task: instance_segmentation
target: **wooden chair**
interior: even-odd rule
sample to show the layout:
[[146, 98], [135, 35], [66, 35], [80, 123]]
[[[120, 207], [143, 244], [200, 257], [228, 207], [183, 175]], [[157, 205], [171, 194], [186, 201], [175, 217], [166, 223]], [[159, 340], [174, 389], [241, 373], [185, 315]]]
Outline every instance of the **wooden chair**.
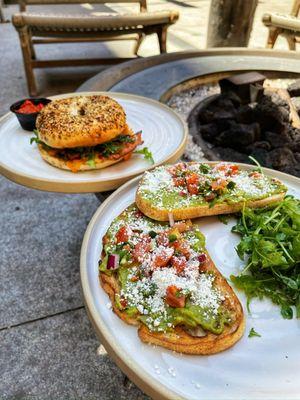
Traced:
[[[167, 28], [177, 21], [179, 16], [177, 11], [147, 12], [146, 0], [91, 0], [90, 3], [140, 3], [140, 13], [103, 15], [95, 16], [86, 15], [38, 14], [23, 12], [13, 15], [12, 21], [19, 35], [28, 87], [31, 96], [37, 95], [37, 90], [33, 69], [38, 68], [43, 68], [65, 66], [75, 66], [118, 63], [132, 58], [101, 58], [85, 59], [37, 60], [34, 49], [34, 44], [42, 44], [72, 42], [97, 42], [121, 40], [135, 40], [134, 56], [137, 56], [139, 48], [144, 37], [149, 34], [157, 34], [161, 54], [166, 51]], [[82, 0], [21, 0], [20, 5], [22, 11], [26, 11], [26, 5], [47, 4], [71, 4], [82, 3]]]
[[295, 0], [290, 15], [283, 15], [274, 13], [270, 13], [264, 14], [262, 20], [265, 26], [269, 28], [269, 33], [266, 48], [273, 48], [278, 37], [280, 34], [286, 38], [290, 50], [296, 50], [296, 44], [299, 40], [300, 34], [300, 21], [299, 17], [300, 9], [300, 0]]

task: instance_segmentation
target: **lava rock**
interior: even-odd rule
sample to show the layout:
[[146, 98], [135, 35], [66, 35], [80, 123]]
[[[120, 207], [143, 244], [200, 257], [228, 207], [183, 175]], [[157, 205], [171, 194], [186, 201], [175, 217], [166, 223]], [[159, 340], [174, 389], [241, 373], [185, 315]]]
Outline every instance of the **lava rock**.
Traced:
[[255, 122], [255, 114], [252, 107], [251, 107], [247, 104], [240, 107], [239, 108], [236, 114], [236, 116], [235, 118], [237, 122], [246, 124], [250, 124], [253, 122]]
[[300, 96], [300, 78], [293, 83], [289, 85], [287, 89], [291, 97], [296, 97]]
[[217, 124], [211, 123], [209, 124], [201, 125], [199, 128], [199, 134], [206, 140], [210, 142], [214, 140], [219, 133], [220, 131]]
[[282, 147], [284, 148], [280, 148], [272, 150], [269, 154], [269, 160], [272, 165], [273, 168], [283, 170], [283, 168], [286, 168], [297, 164], [297, 161], [292, 151], [287, 147]]
[[249, 163], [249, 159], [247, 155], [239, 152], [231, 148], [221, 147], [217, 147], [219, 146], [213, 148], [213, 149], [218, 155], [219, 159], [226, 161], [240, 162]]
[[259, 148], [262, 149], [269, 151], [271, 150], [271, 146], [269, 142], [267, 141], [256, 141], [245, 149], [245, 152], [249, 154], [251, 154], [254, 150]]
[[253, 110], [254, 112], [255, 120], [259, 121], [262, 131], [270, 130], [270, 127], [273, 132], [280, 133], [284, 130], [285, 124], [289, 122], [289, 115], [285, 112], [283, 107], [281, 108], [276, 104], [272, 100], [270, 96], [264, 96], [261, 102], [256, 105]]
[[252, 151], [251, 156], [251, 157], [255, 158], [259, 163], [260, 165], [271, 168], [272, 166], [271, 162], [269, 158], [269, 153], [267, 150], [260, 148], [256, 148]]
[[249, 125], [245, 124], [238, 124], [233, 122], [230, 128], [222, 132], [217, 136], [215, 140], [216, 144], [220, 146], [229, 147], [240, 150], [251, 144], [255, 141], [260, 138], [260, 128], [258, 123], [254, 123]]
[[264, 140], [270, 143], [272, 149], [282, 147], [286, 145], [291, 142], [289, 135], [287, 133], [283, 132], [279, 134], [274, 132], [266, 131], [263, 135]]

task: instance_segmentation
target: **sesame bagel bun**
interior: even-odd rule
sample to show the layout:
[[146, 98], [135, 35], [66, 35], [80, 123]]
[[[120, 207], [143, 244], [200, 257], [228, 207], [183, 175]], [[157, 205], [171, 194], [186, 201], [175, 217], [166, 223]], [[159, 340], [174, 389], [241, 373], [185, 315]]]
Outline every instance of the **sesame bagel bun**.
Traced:
[[117, 136], [123, 133], [128, 129], [126, 123], [126, 115], [121, 105], [117, 101], [107, 96], [95, 95], [89, 96], [79, 96], [63, 99], [53, 100], [43, 108], [37, 118], [36, 125], [39, 135], [40, 140], [53, 148], [67, 148], [93, 146], [112, 140]]

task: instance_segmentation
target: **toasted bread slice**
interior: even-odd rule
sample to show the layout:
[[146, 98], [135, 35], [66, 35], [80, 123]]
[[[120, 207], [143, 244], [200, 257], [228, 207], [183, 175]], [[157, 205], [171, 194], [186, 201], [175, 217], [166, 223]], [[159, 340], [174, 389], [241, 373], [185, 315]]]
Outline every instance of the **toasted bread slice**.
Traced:
[[[222, 331], [214, 333], [208, 328], [204, 328], [200, 325], [190, 328], [183, 322], [167, 330], [159, 331], [152, 325], [147, 325], [138, 311], [135, 315], [127, 313], [126, 305], [123, 310], [117, 303], [116, 299], [122, 297], [122, 283], [118, 274], [118, 270], [100, 270], [100, 283], [111, 300], [113, 311], [126, 323], [138, 326], [138, 335], [143, 342], [161, 346], [177, 352], [196, 355], [215, 354], [232, 346], [242, 337], [245, 327], [245, 318], [241, 304], [230, 286], [218, 270], [206, 251], [205, 261], [201, 264], [201, 275], [213, 277], [213, 290], [217, 292], [221, 300], [218, 306], [223, 308], [230, 317], [224, 325]], [[147, 228], [152, 232], [169, 232], [168, 224], [162, 224], [152, 221], [139, 213], [136, 207], [132, 206], [123, 212], [113, 223], [103, 239], [104, 249], [108, 246], [109, 251], [113, 251], [114, 245], [120, 246], [120, 232], [124, 233], [125, 247], [131, 240], [126, 233], [122, 232], [128, 225], [133, 229], [139, 230], [143, 228], [142, 241], [145, 240]], [[145, 259], [150, 260], [145, 253], [139, 263], [135, 262], [135, 274], [139, 275], [145, 266]], [[186, 224], [187, 238], [191, 237], [194, 227], [190, 224]], [[176, 232], [185, 229], [180, 222], [170, 232]], [[138, 247], [138, 233], [134, 233], [132, 240]], [[130, 225], [133, 216], [138, 215], [139, 222]], [[179, 281], [187, 279], [182, 271], [179, 274]], [[164, 268], [169, 269], [173, 266], [166, 263], [165, 267], [159, 266], [160, 270]], [[102, 261], [107, 254], [103, 249]], [[176, 251], [181, 251], [180, 246], [176, 246]], [[200, 290], [206, 290], [201, 285]], [[172, 247], [172, 242], [167, 245]], [[132, 265], [127, 268], [132, 270]], [[194, 238], [190, 239], [194, 244]], [[185, 252], [188, 247], [184, 246]], [[152, 240], [152, 247], [155, 246]]]
[[[171, 213], [175, 220], [239, 212], [245, 206], [255, 208], [263, 207], [281, 201], [285, 195], [287, 190], [283, 184], [276, 179], [268, 177], [254, 170], [250, 171], [240, 170], [237, 165], [225, 163], [217, 163], [211, 166], [204, 164], [192, 162], [158, 167], [144, 174], [140, 182], [136, 195], [136, 203], [138, 207], [145, 215], [158, 221], [168, 221]], [[205, 172], [201, 172], [201, 165], [206, 167], [202, 167]]]

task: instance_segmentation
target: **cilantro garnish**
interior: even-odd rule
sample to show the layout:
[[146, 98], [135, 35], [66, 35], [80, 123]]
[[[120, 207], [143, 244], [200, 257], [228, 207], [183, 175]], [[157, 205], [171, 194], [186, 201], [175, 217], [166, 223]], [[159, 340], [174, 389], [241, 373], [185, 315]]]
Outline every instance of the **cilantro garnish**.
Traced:
[[283, 201], [272, 207], [271, 206], [254, 210], [245, 206], [237, 223], [231, 230], [241, 235], [241, 240], [236, 249], [237, 253], [242, 260], [246, 259], [246, 265], [242, 273], [238, 276], [231, 276], [231, 279], [237, 287], [245, 292], [249, 302], [253, 297], [261, 298], [266, 297], [281, 307], [281, 314], [284, 319], [293, 319], [293, 305], [296, 309], [296, 317], [300, 319], [300, 200], [287, 195]]
[[209, 165], [205, 164], [200, 164], [200, 167], [199, 168], [201, 173], [205, 174], [210, 173], [208, 172], [212, 169], [211, 168]]
[[31, 137], [30, 140], [30, 144], [35, 143], [39, 144], [43, 144], [43, 143], [39, 138], [39, 134], [38, 130], [33, 130], [33, 134], [36, 136]]
[[248, 336], [249, 338], [254, 337], [261, 337], [261, 335], [255, 331], [253, 327], [252, 327], [250, 331], [249, 332]]
[[146, 160], [147, 160], [151, 163], [153, 164], [155, 163], [153, 157], [153, 156], [151, 152], [148, 148], [149, 147], [145, 147], [139, 150], [136, 150], [135, 153], [140, 154], [142, 154]]
[[230, 216], [227, 214], [221, 214], [217, 216], [220, 222], [221, 222], [226, 225], [228, 224]]

